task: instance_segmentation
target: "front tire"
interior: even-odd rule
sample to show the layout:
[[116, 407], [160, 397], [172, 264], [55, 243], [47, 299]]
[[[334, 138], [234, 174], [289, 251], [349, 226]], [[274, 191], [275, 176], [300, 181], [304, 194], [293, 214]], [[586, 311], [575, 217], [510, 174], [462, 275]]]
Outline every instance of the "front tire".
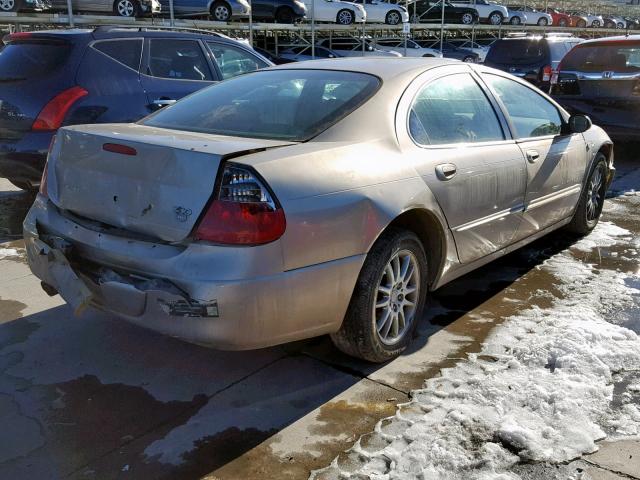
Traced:
[[211, 7], [210, 14], [214, 21], [219, 21], [226, 22], [230, 21], [232, 14], [230, 6], [225, 2], [218, 1], [214, 3]]
[[566, 19], [565, 18], [561, 18], [558, 23], [559, 26], [562, 27], [567, 27], [568, 25], [568, 23]]
[[343, 323], [339, 331], [330, 336], [338, 349], [351, 356], [378, 363], [390, 360], [401, 354], [412, 340], [418, 322], [422, 315], [427, 293], [427, 260], [422, 244], [413, 232], [397, 229], [388, 229], [376, 242], [368, 254], [359, 276]]
[[489, 16], [489, 23], [492, 25], [501, 25], [504, 19], [502, 13], [498, 11], [493, 11]]
[[397, 25], [402, 22], [401, 21], [401, 17], [400, 12], [396, 11], [397, 10], [393, 10], [389, 12], [388, 12], [385, 19], [385, 23], [391, 25]]
[[586, 28], [587, 26], [587, 24], [585, 20], [579, 20], [576, 26], [579, 28]]
[[118, 16], [128, 18], [134, 18], [138, 16], [140, 11], [139, 3], [135, 0], [117, 0], [114, 4], [114, 13]]
[[566, 226], [568, 230], [579, 235], [587, 235], [597, 224], [601, 214], [605, 198], [606, 190], [606, 158], [604, 154], [600, 152], [597, 155], [585, 186], [584, 187], [580, 199], [573, 217], [571, 223]]
[[472, 56], [465, 56], [462, 61], [465, 63], [476, 63], [476, 61], [474, 57]]

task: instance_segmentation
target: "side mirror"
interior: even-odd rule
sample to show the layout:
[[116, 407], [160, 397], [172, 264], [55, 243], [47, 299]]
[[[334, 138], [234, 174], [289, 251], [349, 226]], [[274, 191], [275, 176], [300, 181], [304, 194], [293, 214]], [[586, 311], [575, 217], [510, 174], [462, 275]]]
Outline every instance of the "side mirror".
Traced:
[[589, 130], [593, 125], [591, 120], [588, 116], [580, 114], [576, 114], [571, 116], [568, 122], [570, 133], [583, 133]]

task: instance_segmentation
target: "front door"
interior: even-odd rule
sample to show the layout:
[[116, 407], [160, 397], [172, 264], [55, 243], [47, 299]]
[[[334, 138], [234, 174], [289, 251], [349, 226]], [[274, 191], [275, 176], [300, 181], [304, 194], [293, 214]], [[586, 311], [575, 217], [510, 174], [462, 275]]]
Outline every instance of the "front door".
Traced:
[[509, 78], [496, 74], [483, 73], [483, 78], [495, 92], [510, 117], [511, 127], [525, 158], [528, 178], [523, 220], [516, 238], [525, 238], [570, 216], [578, 201], [586, 168], [587, 152], [586, 145], [582, 134], [563, 134], [563, 118], [557, 107], [551, 102], [532, 88]]
[[415, 146], [412, 150], [415, 167], [442, 209], [455, 240], [461, 263], [468, 263], [503, 248], [511, 243], [521, 220], [526, 183], [526, 166], [520, 148], [509, 136], [505, 120], [498, 112], [498, 105], [485, 92], [479, 81], [468, 68], [458, 66], [433, 69], [432, 77], [418, 90], [408, 115], [408, 130]]

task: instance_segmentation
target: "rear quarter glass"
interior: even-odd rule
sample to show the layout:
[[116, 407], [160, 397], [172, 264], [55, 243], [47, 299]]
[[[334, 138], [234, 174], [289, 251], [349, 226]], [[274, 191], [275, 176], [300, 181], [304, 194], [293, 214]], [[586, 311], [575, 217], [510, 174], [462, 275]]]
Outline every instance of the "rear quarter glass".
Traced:
[[547, 44], [540, 40], [524, 39], [510, 40], [498, 41], [492, 45], [487, 58], [488, 63], [521, 65], [543, 62], [549, 57], [549, 50]]
[[580, 45], [575, 48], [563, 59], [561, 69], [564, 71], [576, 71], [590, 73], [609, 71], [620, 73], [631, 73], [640, 72], [640, 41], [622, 41], [618, 42], [608, 42]]

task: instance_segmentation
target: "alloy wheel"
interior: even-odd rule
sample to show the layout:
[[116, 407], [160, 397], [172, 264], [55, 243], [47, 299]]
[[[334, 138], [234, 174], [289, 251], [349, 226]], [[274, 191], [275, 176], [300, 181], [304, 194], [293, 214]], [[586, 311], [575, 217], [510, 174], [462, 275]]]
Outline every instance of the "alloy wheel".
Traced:
[[400, 23], [401, 19], [399, 14], [395, 11], [392, 11], [387, 14], [387, 24], [394, 25], [396, 25]]
[[377, 294], [374, 300], [373, 319], [379, 339], [383, 344], [392, 345], [400, 342], [413, 323], [420, 292], [420, 274], [417, 259], [410, 250], [401, 250], [394, 254], [385, 267], [377, 288]]
[[117, 10], [119, 15], [123, 17], [130, 17], [134, 16], [135, 10], [135, 6], [131, 0], [120, 0], [117, 4]]
[[521, 21], [520, 17], [516, 16], [512, 17], [510, 24], [511, 23], [513, 25], [520, 25]]
[[230, 17], [230, 13], [228, 8], [224, 5], [219, 5], [214, 8], [214, 18], [219, 21], [228, 21]]
[[493, 25], [500, 25], [502, 22], [502, 16], [498, 13], [494, 13], [490, 18], [490, 23]]
[[354, 22], [353, 21], [353, 15], [350, 11], [346, 10], [343, 10], [338, 13], [338, 23], [344, 25], [349, 25]]
[[559, 20], [559, 26], [562, 27], [566, 27], [567, 25], [567, 20], [563, 18]]
[[538, 25], [541, 26], [547, 26], [548, 24], [548, 20], [545, 18], [540, 18], [538, 22]]
[[600, 213], [604, 200], [604, 167], [601, 163], [594, 172], [588, 185], [586, 212], [588, 222], [596, 220]]
[[600, 22], [598, 20], [594, 20], [592, 23], [592, 27], [595, 28], [599, 28], [600, 26]]
[[469, 25], [473, 23], [473, 15], [469, 13], [465, 13], [462, 17], [462, 23], [466, 25]]
[[0, 10], [5, 11], [11, 11], [14, 9], [16, 0], [0, 0]]

